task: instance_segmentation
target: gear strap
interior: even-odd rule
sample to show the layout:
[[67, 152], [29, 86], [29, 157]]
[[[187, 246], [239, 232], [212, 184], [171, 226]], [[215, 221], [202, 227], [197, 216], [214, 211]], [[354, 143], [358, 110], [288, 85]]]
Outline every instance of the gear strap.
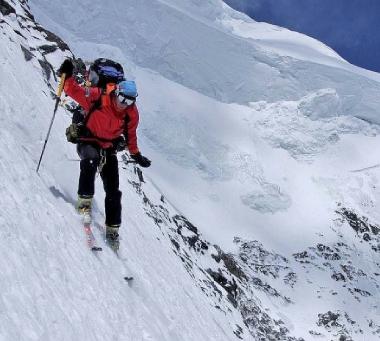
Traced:
[[[110, 94], [115, 90], [115, 86], [114, 82], [109, 84], [108, 83], [106, 89], [103, 89], [102, 92], [98, 98], [93, 104], [90, 108], [86, 116], [84, 117], [83, 122], [83, 128], [84, 126], [89, 133], [89, 129], [87, 128], [87, 124], [93, 112], [99, 109], [102, 105], [102, 97], [106, 95], [109, 99]], [[109, 142], [113, 143], [116, 139], [110, 140], [95, 136], [87, 136], [83, 138], [79, 138], [78, 140], [82, 140], [83, 142], [88, 141], [95, 141], [97, 140], [103, 142]], [[129, 120], [128, 115], [126, 115], [125, 120], [125, 125], [127, 126]], [[128, 129], [124, 129], [125, 132]]]
[[102, 101], [102, 95], [99, 96], [99, 97], [93, 104], [89, 110], [86, 116], [84, 117], [83, 124], [86, 127], [92, 113], [101, 107]]

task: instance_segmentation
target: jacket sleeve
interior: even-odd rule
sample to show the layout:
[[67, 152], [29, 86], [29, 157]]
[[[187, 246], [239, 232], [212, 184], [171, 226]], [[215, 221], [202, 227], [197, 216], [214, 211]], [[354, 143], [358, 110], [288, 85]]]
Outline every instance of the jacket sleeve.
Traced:
[[64, 89], [65, 93], [81, 105], [85, 111], [89, 111], [92, 105], [99, 97], [101, 93], [99, 88], [88, 88], [86, 89], [78, 84], [74, 78], [75, 77], [69, 77], [65, 82]]
[[129, 108], [128, 115], [129, 119], [126, 125], [124, 133], [125, 136], [127, 141], [127, 145], [128, 149], [131, 154], [135, 154], [139, 152], [139, 151], [137, 143], [137, 128], [139, 121], [139, 113], [136, 105], [134, 105], [130, 110]]

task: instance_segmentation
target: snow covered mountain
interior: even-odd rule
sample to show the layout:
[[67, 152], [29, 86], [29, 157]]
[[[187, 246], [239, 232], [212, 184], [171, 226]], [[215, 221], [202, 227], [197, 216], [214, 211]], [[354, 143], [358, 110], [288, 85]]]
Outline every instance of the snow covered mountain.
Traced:
[[[329, 48], [311, 38], [274, 26], [255, 22], [217, 0], [115, 0], [109, 3], [98, 0], [87, 1], [1, 0], [0, 107], [2, 128], [0, 153], [1, 251], [0, 340], [377, 340], [380, 335], [380, 191], [378, 187], [380, 164], [376, 151], [379, 147], [379, 75], [350, 65]], [[141, 150], [154, 161], [152, 167], [144, 172], [121, 161], [121, 188], [123, 192], [123, 222], [120, 260], [109, 249], [96, 256], [87, 249], [85, 237], [74, 209], [78, 170], [75, 148], [66, 142], [64, 132], [71, 119], [63, 107], [58, 111], [39, 176], [35, 170], [53, 110], [53, 94], [57, 84], [55, 70], [71, 52], [87, 61], [102, 56], [119, 60], [138, 85], [141, 120], [139, 133]], [[99, 227], [103, 222], [103, 195], [98, 182], [96, 197], [96, 222]], [[136, 280], [129, 286], [122, 278], [131, 273]], [[96, 237], [101, 242], [100, 232], [95, 230]]]

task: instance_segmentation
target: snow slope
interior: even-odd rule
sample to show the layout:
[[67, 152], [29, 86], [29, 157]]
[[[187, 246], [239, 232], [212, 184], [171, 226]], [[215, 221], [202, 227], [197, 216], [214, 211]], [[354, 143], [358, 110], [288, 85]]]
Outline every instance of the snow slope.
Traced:
[[[379, 168], [376, 152], [380, 143], [378, 132], [378, 76], [350, 65], [322, 44], [302, 35], [271, 26], [265, 27], [235, 12], [219, 1], [114, 1], [109, 6], [100, 1], [64, 2], [32, 0], [33, 12], [44, 25], [65, 39], [78, 57], [90, 60], [101, 55], [119, 60], [139, 85], [141, 120], [139, 133], [141, 151], [153, 160], [152, 168], [144, 172], [145, 183], [140, 183], [130, 167], [122, 171], [123, 206], [122, 249], [126, 260], [120, 261], [107, 251], [97, 259], [86, 251], [84, 237], [73, 211], [78, 167], [74, 147], [65, 142], [63, 132], [71, 117], [60, 108], [44, 160], [40, 178], [34, 171], [54, 106], [49, 91], [56, 86], [53, 73], [47, 83], [49, 64], [55, 69], [70, 52], [57, 50], [51, 53], [44, 33], [35, 31], [33, 18], [23, 19], [26, 3], [9, 2], [17, 9], [18, 16], [8, 13], [2, 18], [2, 76], [9, 84], [2, 84], [1, 109], [5, 129], [1, 154], [3, 229], [2, 268], [8, 270], [4, 282], [16, 283], [1, 295], [5, 312], [3, 339], [29, 339], [220, 340], [236, 339], [299, 340], [351, 338], [355, 340], [375, 340], [379, 334]], [[128, 289], [121, 276], [129, 271], [133, 273], [137, 284]], [[102, 223], [102, 194], [99, 189], [96, 198], [98, 223]], [[19, 43], [36, 56], [27, 61], [28, 52], [19, 49]], [[26, 100], [20, 100], [20, 88]], [[126, 29], [127, 22], [134, 30]]]
[[[12, 13], [1, 18], [1, 86], [0, 106], [2, 127], [0, 156], [1, 188], [1, 237], [0, 266], [3, 272], [0, 278], [1, 298], [0, 340], [222, 340], [234, 340], [234, 323], [239, 324], [245, 329], [241, 316], [236, 312], [227, 315], [212, 307], [199, 289], [194, 285], [182, 264], [168, 248], [168, 244], [150, 222], [133, 190], [128, 191], [126, 170], [122, 174], [121, 186], [127, 199], [125, 206], [125, 225], [130, 228], [123, 230], [123, 249], [129, 251], [121, 256], [128, 260], [120, 260], [107, 248], [97, 257], [87, 249], [83, 231], [74, 210], [77, 172], [77, 164], [68, 160], [76, 158], [73, 146], [66, 144], [63, 129], [71, 119], [61, 108], [55, 121], [39, 176], [34, 172], [53, 110], [53, 100], [40, 62], [46, 58], [55, 65], [71, 52], [58, 50], [56, 44], [47, 40], [44, 32], [39, 32], [22, 7], [17, 6], [17, 16]], [[123, 276], [133, 273], [136, 284], [129, 285], [123, 280]], [[43, 46], [52, 46], [56, 51], [43, 56]], [[34, 54], [28, 62], [21, 47]], [[55, 79], [50, 79], [52, 86], [56, 87]], [[98, 241], [103, 239], [95, 229]], [[99, 211], [99, 224], [104, 219]], [[101, 206], [101, 194], [96, 203]], [[249, 332], [244, 339], [250, 340]], [[134, 179], [133, 173], [128, 177]]]

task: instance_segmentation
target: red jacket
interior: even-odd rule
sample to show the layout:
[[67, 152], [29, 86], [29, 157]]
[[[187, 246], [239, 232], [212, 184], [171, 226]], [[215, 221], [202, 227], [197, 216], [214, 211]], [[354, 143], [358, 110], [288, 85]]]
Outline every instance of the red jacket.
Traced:
[[[102, 96], [102, 103], [100, 107], [92, 112], [86, 126], [90, 131], [94, 137], [97, 144], [103, 148], [107, 148], [112, 147], [112, 142], [107, 142], [117, 138], [125, 134], [129, 151], [132, 155], [139, 152], [137, 144], [137, 137], [136, 130], [138, 125], [139, 117], [137, 106], [135, 104], [121, 111], [114, 104], [109, 95], [102, 95], [102, 89], [95, 87], [91, 87], [86, 89], [78, 84], [72, 76], [65, 81], [64, 89], [66, 94], [72, 98], [81, 105], [87, 113], [95, 102]], [[96, 140], [97, 136], [100, 140]]]

